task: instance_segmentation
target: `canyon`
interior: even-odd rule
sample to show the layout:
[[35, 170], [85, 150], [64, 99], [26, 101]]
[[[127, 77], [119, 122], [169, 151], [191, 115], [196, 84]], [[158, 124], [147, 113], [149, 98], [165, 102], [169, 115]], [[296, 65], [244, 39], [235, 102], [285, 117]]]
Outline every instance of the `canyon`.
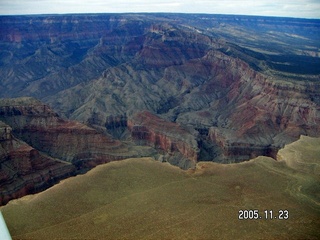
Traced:
[[320, 137], [320, 20], [198, 14], [158, 14], [95, 14], [8, 16], [0, 16], [0, 61], [1, 181], [2, 205], [12, 198], [37, 191], [53, 184], [66, 177], [85, 172], [99, 164], [134, 157], [148, 157], [187, 169], [194, 169], [200, 161], [210, 161], [220, 163], [239, 163], [262, 155], [276, 159], [278, 150], [303, 136]]
[[1, 152], [0, 157], [1, 161], [0, 178], [1, 176], [0, 185], [1, 192], [0, 197], [0, 205], [5, 204], [12, 199], [21, 197], [27, 194], [38, 192], [47, 188], [62, 179], [73, 175], [75, 170], [72, 165], [62, 163], [42, 154], [37, 150], [24, 142], [13, 137], [11, 127], [0, 121], [0, 129], [1, 139], [0, 143], [1, 147]]
[[[72, 239], [139, 239], [143, 238], [154, 239], [249, 239], [309, 239], [319, 239], [320, 234], [319, 223], [320, 210], [319, 203], [319, 172], [320, 139], [303, 136], [297, 141], [287, 145], [280, 150], [276, 161], [269, 157], [262, 156], [245, 162], [233, 164], [220, 164], [212, 162], [198, 162], [195, 168], [185, 171], [172, 165], [155, 161], [151, 158], [136, 158], [102, 164], [85, 174], [66, 179], [46, 191], [14, 200], [0, 208], [13, 239], [55, 239], [59, 238]], [[239, 210], [256, 209], [262, 219], [239, 219]], [[288, 219], [281, 219], [278, 211], [288, 211]], [[265, 209], [273, 212], [273, 219], [265, 218]]]
[[[119, 141], [100, 133], [96, 130], [78, 122], [65, 120], [61, 118], [46, 105], [33, 98], [25, 97], [26, 98], [6, 99], [0, 100], [0, 138], [1, 149], [0, 153], [1, 169], [1, 180], [0, 185], [1, 189], [0, 200], [0, 204], [6, 204], [10, 199], [17, 198], [32, 193], [38, 192], [47, 188], [58, 182], [62, 179], [81, 173], [83, 173], [100, 164], [123, 159], [130, 157], [140, 157], [147, 153], [148, 149], [138, 151], [131, 146], [123, 144]], [[149, 154], [153, 152], [149, 150]]]

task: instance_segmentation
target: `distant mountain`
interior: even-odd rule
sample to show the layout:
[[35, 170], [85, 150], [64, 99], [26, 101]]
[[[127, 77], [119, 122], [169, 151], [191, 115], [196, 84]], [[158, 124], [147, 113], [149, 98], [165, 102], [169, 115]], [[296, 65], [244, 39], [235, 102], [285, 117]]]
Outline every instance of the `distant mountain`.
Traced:
[[320, 20], [262, 17], [188, 14], [85, 14], [76, 15], [0, 16], [0, 97], [36, 97], [53, 108], [60, 116], [81, 122], [122, 141], [129, 141], [135, 144], [153, 146], [159, 153], [159, 158], [185, 168], [194, 167], [197, 161], [208, 160], [219, 162], [238, 162], [262, 155], [275, 157], [278, 149], [304, 135], [320, 136]]

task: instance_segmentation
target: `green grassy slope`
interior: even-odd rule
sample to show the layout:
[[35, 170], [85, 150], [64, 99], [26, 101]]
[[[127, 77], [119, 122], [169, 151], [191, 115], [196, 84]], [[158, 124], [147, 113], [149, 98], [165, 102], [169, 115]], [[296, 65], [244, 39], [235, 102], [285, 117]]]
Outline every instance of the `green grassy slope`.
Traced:
[[[312, 172], [301, 171], [287, 166], [285, 161], [278, 162], [266, 157], [260, 157], [251, 161], [238, 164], [223, 165], [204, 162], [198, 163], [196, 170], [187, 172], [175, 167], [154, 161], [148, 158], [138, 159], [130, 159], [99, 166], [84, 175], [73, 177], [39, 194], [12, 201], [1, 209], [10, 231], [14, 239], [204, 239], [318, 239], [320, 235], [319, 175]], [[242, 210], [258, 209], [262, 219], [254, 220], [238, 220], [238, 211]], [[263, 210], [273, 210], [274, 216], [278, 216], [278, 210], [289, 210], [289, 219], [285, 220], [274, 219], [265, 220]], [[311, 151], [318, 151], [316, 149], [306, 147]], [[305, 150], [300, 144], [301, 152]], [[282, 160], [288, 156], [283, 154]]]

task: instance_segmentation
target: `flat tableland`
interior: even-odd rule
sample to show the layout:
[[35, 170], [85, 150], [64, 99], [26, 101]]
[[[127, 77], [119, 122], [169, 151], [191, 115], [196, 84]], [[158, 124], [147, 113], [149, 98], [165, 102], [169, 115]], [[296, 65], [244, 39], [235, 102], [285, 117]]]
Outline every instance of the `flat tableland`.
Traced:
[[[281, 152], [281, 162], [263, 156], [247, 162], [225, 165], [208, 162], [199, 162], [195, 170], [184, 171], [168, 164], [155, 161], [150, 158], [132, 159], [105, 164], [97, 167], [86, 174], [70, 178], [43, 192], [12, 201], [1, 209], [13, 239], [320, 239], [320, 215], [319, 140], [305, 137], [299, 140], [303, 145], [297, 145], [293, 148], [287, 147]], [[259, 219], [239, 220], [239, 210], [259, 210]], [[294, 151], [300, 151], [299, 160], [299, 165], [289, 164], [286, 157], [291, 157]], [[280, 219], [280, 210], [287, 211], [288, 219]], [[303, 151], [309, 152], [306, 156], [314, 156], [313, 161], [303, 158]], [[274, 219], [267, 219], [264, 210], [268, 210], [268, 218], [272, 210]], [[305, 164], [310, 167], [303, 167], [298, 169]]]

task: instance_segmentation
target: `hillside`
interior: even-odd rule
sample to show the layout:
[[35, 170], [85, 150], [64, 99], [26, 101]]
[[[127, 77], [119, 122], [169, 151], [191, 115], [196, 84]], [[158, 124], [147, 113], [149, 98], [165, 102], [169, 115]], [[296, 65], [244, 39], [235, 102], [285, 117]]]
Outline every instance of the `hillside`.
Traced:
[[25, 195], [42, 191], [55, 184], [62, 179], [81, 173], [83, 173], [100, 164], [112, 161], [121, 160], [130, 157], [136, 157], [156, 155], [154, 150], [149, 147], [137, 147], [130, 144], [125, 144], [108, 136], [101, 133], [94, 129], [75, 121], [65, 120], [61, 118], [46, 105], [33, 98], [20, 98], [0, 99], [0, 205], [6, 204], [9, 200], [21, 197]]
[[[12, 16], [0, 17], [0, 46], [2, 50], [0, 56], [0, 97], [34, 97], [47, 104], [62, 117], [78, 121], [119, 140], [154, 147], [164, 160], [184, 168], [193, 168], [196, 162], [205, 160], [225, 163], [245, 161], [260, 155], [275, 157], [281, 147], [298, 139], [301, 134], [316, 137], [320, 134], [320, 90], [319, 20], [262, 17], [188, 14], [87, 14], [81, 15], [58, 15]], [[157, 121], [161, 122], [162, 127], [156, 126]], [[147, 118], [140, 119], [146, 113]], [[172, 127], [179, 130], [171, 131]]]
[[[259, 157], [248, 162], [226, 165], [209, 162], [198, 163], [196, 169], [185, 171], [171, 165], [157, 162], [149, 158], [131, 159], [101, 165], [84, 175], [72, 177], [41, 193], [12, 201], [1, 209], [13, 239], [55, 239], [60, 238], [107, 239], [250, 239], [318, 239], [320, 235], [319, 226], [320, 213], [319, 192], [319, 149], [310, 146], [319, 144], [319, 138], [304, 137], [280, 150], [281, 160], [277, 161], [267, 157]], [[254, 220], [238, 220], [239, 210], [246, 210], [258, 209], [261, 218]], [[301, 165], [293, 168], [288, 162], [292, 149], [302, 158], [295, 158]], [[318, 156], [313, 159], [314, 169], [306, 168], [310, 163], [304, 156]], [[280, 219], [279, 210], [288, 210], [288, 219]], [[265, 219], [265, 210], [273, 210], [273, 219]]]

